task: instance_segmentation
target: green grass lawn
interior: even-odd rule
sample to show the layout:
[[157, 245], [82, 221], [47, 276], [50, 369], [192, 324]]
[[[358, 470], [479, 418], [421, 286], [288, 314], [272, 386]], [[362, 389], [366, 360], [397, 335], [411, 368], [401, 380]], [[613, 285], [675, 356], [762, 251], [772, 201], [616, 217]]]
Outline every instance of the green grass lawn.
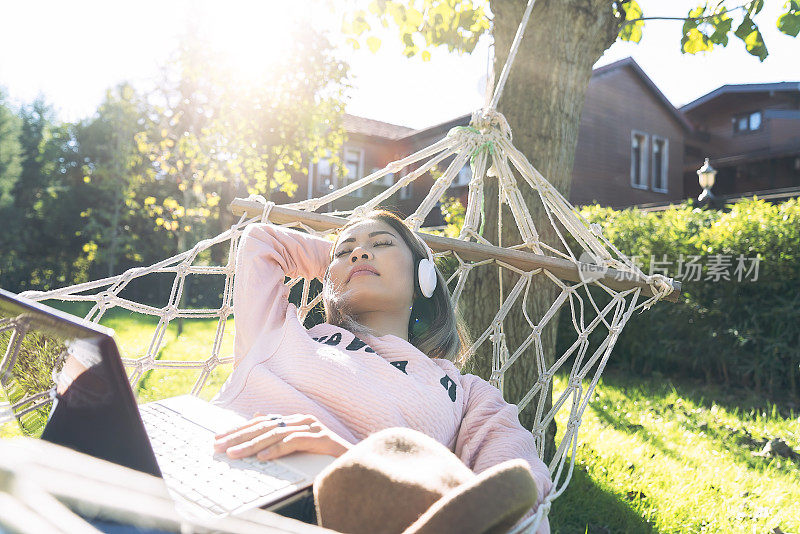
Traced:
[[[575, 468], [568, 489], [555, 501], [550, 516], [552, 533], [677, 533], [700, 532], [739, 533], [800, 533], [800, 461], [753, 456], [761, 447], [761, 440], [781, 436], [794, 450], [800, 450], [800, 418], [797, 413], [753, 395], [667, 379], [623, 376], [606, 371], [583, 417]], [[182, 335], [178, 337], [176, 324], [170, 324], [158, 357], [172, 360], [203, 359], [209, 356], [216, 329], [215, 320], [185, 321]], [[115, 329], [124, 355], [133, 357], [146, 353], [157, 320], [115, 308], [100, 322]], [[155, 371], [148, 372], [134, 389], [141, 402], [189, 392], [200, 371]], [[210, 399], [230, 371], [230, 366], [221, 366], [214, 372], [202, 396]], [[232, 354], [233, 322], [227, 324], [221, 357]], [[557, 416], [560, 439], [568, 413], [568, 403]], [[62, 303], [61, 308], [82, 315], [88, 307]], [[566, 379], [556, 376], [554, 389], [564, 388]]]
[[[583, 417], [574, 474], [567, 489], [554, 503], [551, 512], [552, 533], [614, 532], [635, 533], [685, 533], [704, 532], [737, 533], [800, 532], [800, 462], [781, 458], [763, 458], [750, 454], [761, 450], [761, 439], [782, 438], [795, 450], [800, 450], [800, 418], [796, 412], [765, 401], [757, 396], [689, 383], [670, 380], [624, 376], [606, 371]], [[565, 425], [567, 415], [562, 409], [560, 425]]]
[[[184, 319], [182, 332], [178, 336], [178, 321], [172, 321], [169, 325], [163, 339], [157, 358], [165, 360], [203, 360], [211, 356], [211, 349], [216, 335], [217, 321], [212, 319]], [[136, 358], [146, 354], [158, 322], [157, 318], [127, 311], [118, 307], [106, 313], [100, 323], [115, 330], [118, 343], [124, 357]], [[200, 374], [200, 370], [157, 369], [146, 372], [134, 387], [134, 391], [140, 403], [190, 392]], [[232, 365], [218, 365], [212, 373], [201, 394], [202, 398], [209, 399], [216, 393], [231, 371]], [[226, 323], [222, 346], [219, 355], [221, 357], [233, 356], [234, 321], [231, 319]], [[83, 317], [90, 307], [81, 303], [48, 303], [50, 305], [57, 305], [60, 309]]]

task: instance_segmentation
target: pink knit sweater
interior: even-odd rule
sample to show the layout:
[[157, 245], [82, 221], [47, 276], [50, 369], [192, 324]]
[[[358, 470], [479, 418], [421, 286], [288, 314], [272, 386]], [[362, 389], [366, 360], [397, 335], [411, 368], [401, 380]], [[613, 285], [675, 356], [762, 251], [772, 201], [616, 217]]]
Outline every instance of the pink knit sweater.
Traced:
[[[284, 276], [321, 279], [329, 262], [330, 241], [294, 230], [266, 224], [252, 224], [246, 228], [239, 243], [234, 288], [235, 322], [235, 368], [214, 401], [249, 417], [256, 411], [285, 414], [311, 413], [332, 431], [354, 444], [380, 429], [405, 426], [423, 432], [450, 448], [475, 474], [511, 458], [527, 459], [539, 491], [538, 504], [553, 486], [548, 469], [538, 457], [532, 434], [519, 423], [517, 406], [505, 402], [499, 390], [477, 375], [461, 374], [451, 361], [430, 358], [410, 343], [394, 335], [356, 337], [351, 331], [324, 322], [306, 330], [298, 317], [296, 307], [288, 302], [288, 289], [284, 284]], [[550, 533], [549, 523], [545, 517], [536, 533]]]

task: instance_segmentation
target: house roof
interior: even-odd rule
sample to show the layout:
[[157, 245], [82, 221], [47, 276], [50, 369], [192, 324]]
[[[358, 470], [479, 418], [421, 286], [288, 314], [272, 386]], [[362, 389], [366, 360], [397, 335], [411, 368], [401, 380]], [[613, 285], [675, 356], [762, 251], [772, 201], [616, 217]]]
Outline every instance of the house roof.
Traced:
[[[602, 75], [623, 68], [630, 68], [641, 79], [657, 100], [675, 119], [684, 129], [690, 132], [694, 130], [693, 126], [680, 111], [676, 109], [632, 57], [627, 57], [604, 66], [593, 69], [592, 76]], [[435, 130], [448, 130], [454, 126], [464, 124], [468, 124], [471, 117], [471, 113], [468, 113], [432, 126], [413, 131], [405, 135], [406, 138], [414, 137], [423, 133], [430, 133]]]
[[747, 84], [726, 84], [716, 89], [681, 107], [680, 110], [685, 113], [715, 99], [727, 94], [744, 93], [771, 92], [800, 92], [800, 82], [786, 82]]
[[394, 140], [404, 136], [414, 131], [414, 129], [407, 127], [345, 113], [342, 120], [342, 124], [345, 130], [349, 133], [385, 138]]
[[672, 104], [633, 58], [629, 56], [627, 57], [595, 69], [591, 72], [593, 77], [624, 68], [630, 68], [636, 74], [655, 97], [660, 104], [665, 108], [686, 131], [693, 131], [694, 129], [690, 122], [686, 118], [681, 111], [676, 108]]
[[428, 133], [432, 133], [435, 131], [448, 131], [453, 127], [461, 125], [468, 125], [472, 115], [468, 113], [440, 123], [413, 131], [404, 136], [407, 138], [415, 137], [421, 134]]
[[[412, 138], [422, 134], [431, 133], [438, 130], [446, 131], [454, 126], [468, 124], [471, 117], [471, 112], [440, 123], [420, 129], [415, 129], [366, 118], [345, 114], [343, 122], [345, 129], [351, 133], [359, 133], [391, 139]], [[629, 56], [615, 62], [596, 68], [592, 72], [592, 76], [602, 75], [623, 68], [629, 68], [639, 77], [661, 105], [667, 110], [684, 129], [690, 132], [695, 130], [682, 112], [675, 108], [633, 58]]]

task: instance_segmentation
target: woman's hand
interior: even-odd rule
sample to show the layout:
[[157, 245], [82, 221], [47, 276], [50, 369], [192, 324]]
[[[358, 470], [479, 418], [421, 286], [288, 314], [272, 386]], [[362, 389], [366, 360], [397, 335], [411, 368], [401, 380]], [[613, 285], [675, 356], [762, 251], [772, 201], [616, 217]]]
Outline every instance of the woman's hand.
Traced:
[[[255, 455], [261, 461], [277, 458], [296, 451], [303, 451], [331, 455], [337, 457], [347, 451], [352, 445], [322, 424], [312, 415], [295, 414], [286, 416], [256, 414], [253, 418], [241, 426], [215, 436], [214, 451], [224, 452], [231, 458], [236, 459]], [[281, 421], [285, 422], [285, 426], [278, 426]]]

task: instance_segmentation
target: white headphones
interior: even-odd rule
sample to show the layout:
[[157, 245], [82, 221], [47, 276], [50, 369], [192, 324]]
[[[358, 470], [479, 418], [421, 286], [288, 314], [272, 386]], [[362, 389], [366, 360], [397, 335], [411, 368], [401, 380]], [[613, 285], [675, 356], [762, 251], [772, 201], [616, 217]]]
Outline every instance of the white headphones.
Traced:
[[421, 291], [426, 298], [430, 298], [432, 296], [437, 285], [437, 276], [433, 259], [433, 255], [431, 249], [420, 237], [419, 240], [427, 252], [427, 257], [419, 261], [418, 268], [418, 280]]

